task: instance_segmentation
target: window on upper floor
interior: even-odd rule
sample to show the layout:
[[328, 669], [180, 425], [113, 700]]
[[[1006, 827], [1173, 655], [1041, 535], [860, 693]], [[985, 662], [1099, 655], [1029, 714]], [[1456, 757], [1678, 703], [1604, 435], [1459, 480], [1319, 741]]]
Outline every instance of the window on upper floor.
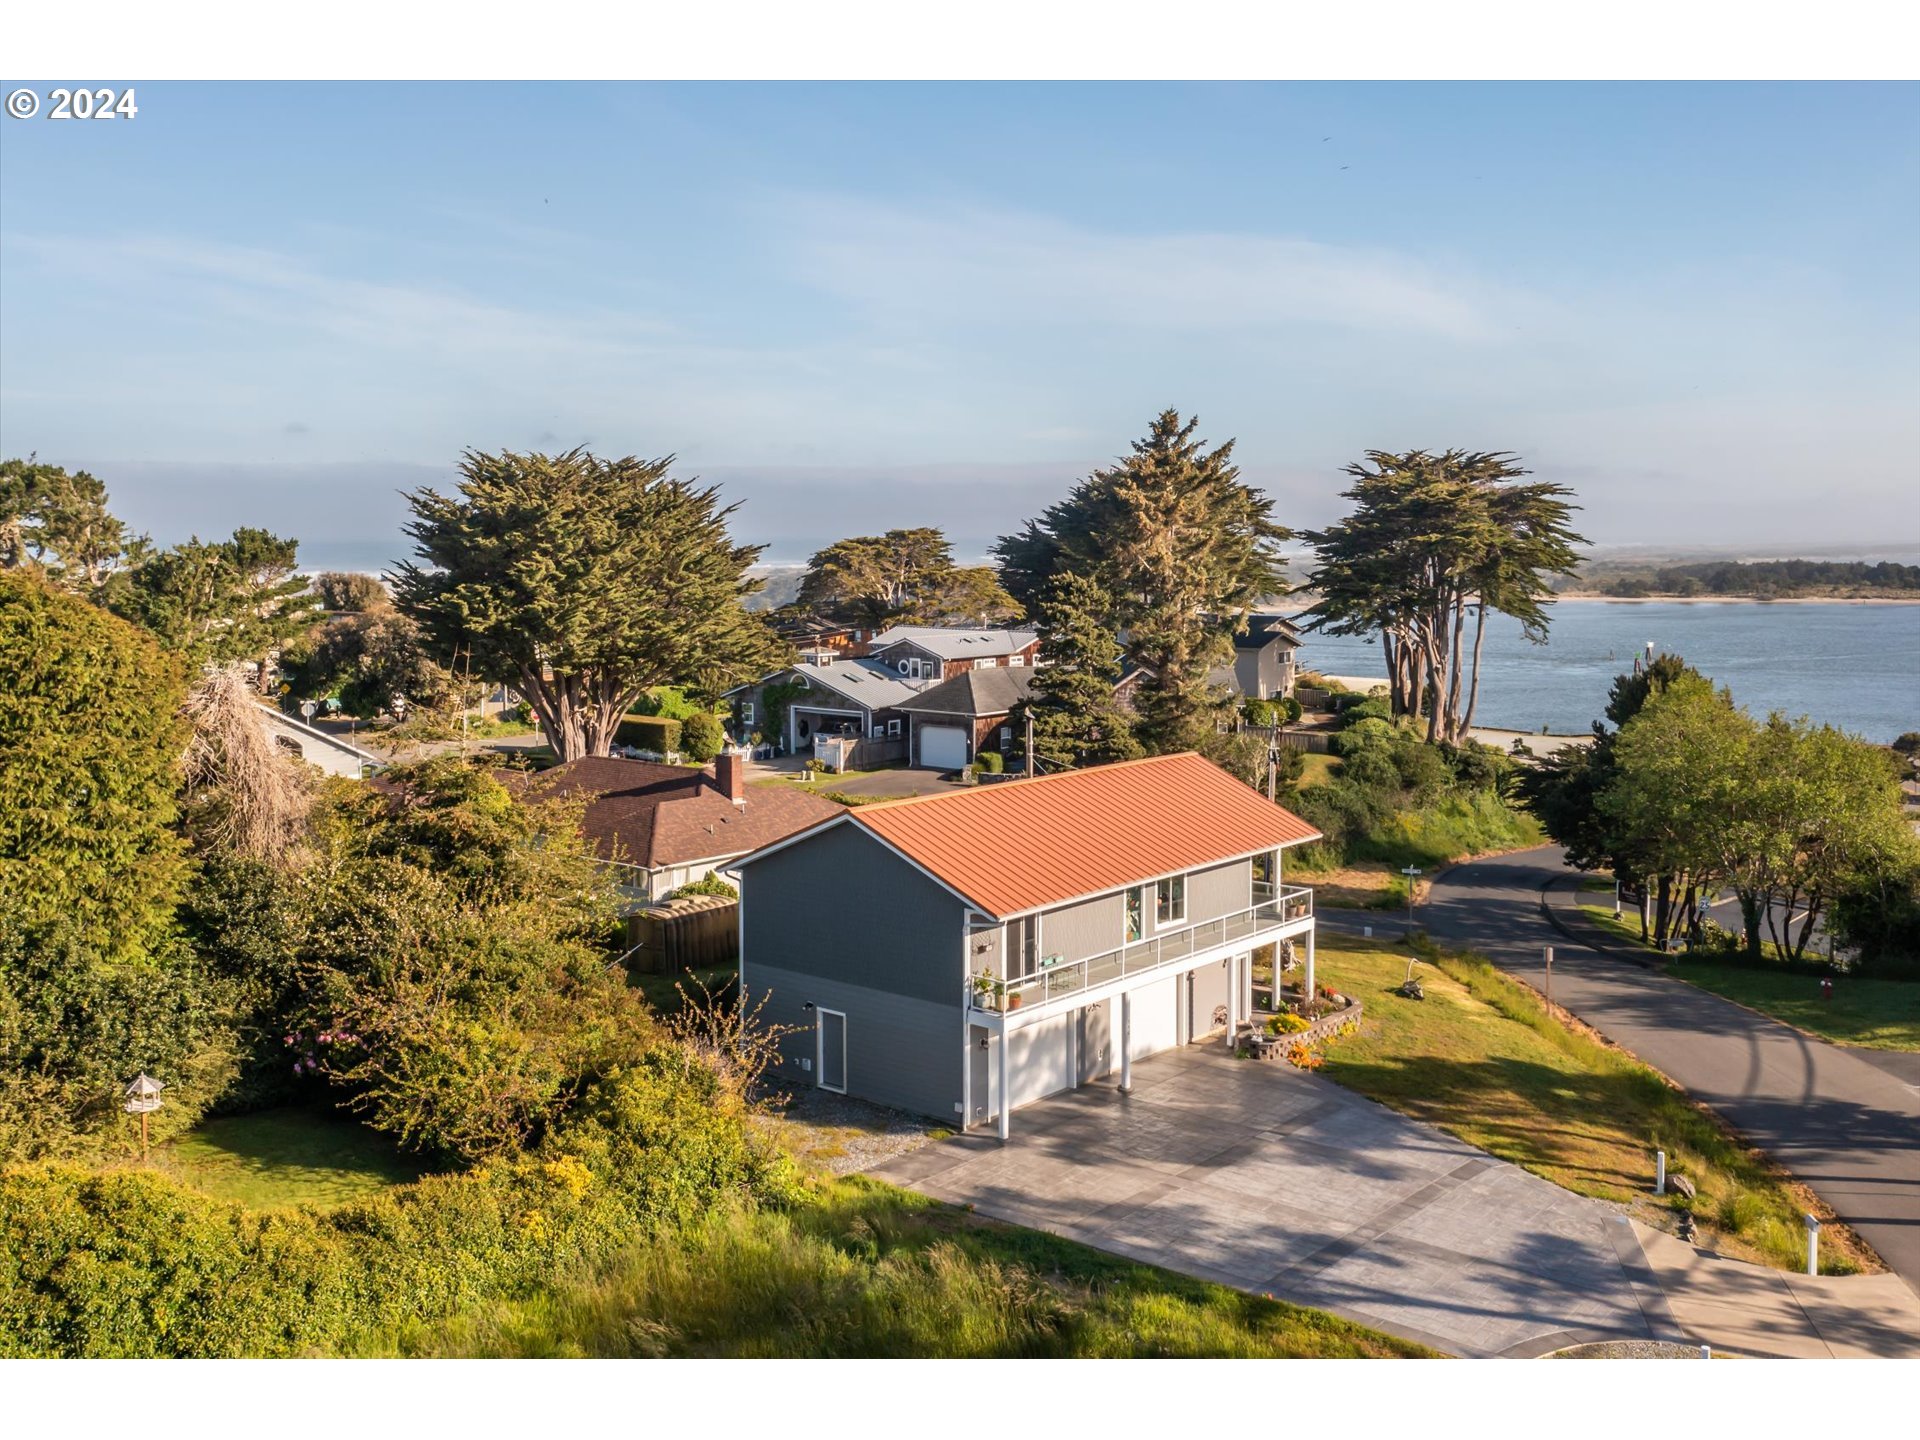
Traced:
[[973, 668], [979, 669], [992, 668], [999, 668], [999, 663], [996, 659], [990, 658], [985, 659], [979, 659], [973, 662]]
[[1157, 881], [1156, 892], [1156, 924], [1160, 926], [1183, 923], [1186, 917], [1186, 901], [1185, 878], [1182, 874]]
[[1021, 654], [1015, 654], [1008, 657], [1007, 663], [1009, 667], [1018, 668], [1026, 666], [1027, 662], [1026, 657]]

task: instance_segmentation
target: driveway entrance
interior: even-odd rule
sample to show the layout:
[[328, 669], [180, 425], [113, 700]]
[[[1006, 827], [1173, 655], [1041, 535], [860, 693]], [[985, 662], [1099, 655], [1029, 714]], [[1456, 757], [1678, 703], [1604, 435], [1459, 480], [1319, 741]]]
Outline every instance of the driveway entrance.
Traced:
[[1232, 1060], [1217, 1041], [1136, 1061], [1131, 1096], [1100, 1083], [1023, 1108], [1010, 1144], [972, 1134], [929, 1146], [879, 1166], [874, 1174], [991, 1216], [1213, 1281], [1329, 1310], [1453, 1353], [1474, 1356], [1538, 1354], [1583, 1340], [1681, 1338], [1628, 1219], [1600, 1201], [1584, 1199], [1311, 1075], [1284, 1066]]

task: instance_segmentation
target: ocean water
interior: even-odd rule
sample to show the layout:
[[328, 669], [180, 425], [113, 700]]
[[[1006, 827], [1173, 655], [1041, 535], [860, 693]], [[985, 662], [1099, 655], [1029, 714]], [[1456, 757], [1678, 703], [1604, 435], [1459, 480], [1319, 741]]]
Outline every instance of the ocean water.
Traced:
[[[1557, 733], [1584, 733], [1601, 714], [1611, 682], [1652, 642], [1657, 652], [1674, 652], [1732, 693], [1735, 702], [1758, 716], [1776, 710], [1833, 725], [1880, 744], [1920, 727], [1920, 605], [1861, 603], [1567, 600], [1553, 604], [1549, 643], [1538, 647], [1525, 640], [1517, 623], [1502, 615], [1489, 618], [1476, 724]], [[1378, 641], [1307, 633], [1299, 659], [1303, 668], [1339, 675], [1385, 675]]]

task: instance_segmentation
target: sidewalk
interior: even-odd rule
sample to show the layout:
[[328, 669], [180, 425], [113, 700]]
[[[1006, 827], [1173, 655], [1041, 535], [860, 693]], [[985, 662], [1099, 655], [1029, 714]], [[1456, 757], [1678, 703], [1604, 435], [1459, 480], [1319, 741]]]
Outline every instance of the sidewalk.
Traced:
[[1635, 1221], [1633, 1229], [1678, 1327], [1691, 1341], [1739, 1355], [1780, 1358], [1920, 1358], [1920, 1299], [1894, 1274], [1813, 1277], [1775, 1270], [1703, 1251]]

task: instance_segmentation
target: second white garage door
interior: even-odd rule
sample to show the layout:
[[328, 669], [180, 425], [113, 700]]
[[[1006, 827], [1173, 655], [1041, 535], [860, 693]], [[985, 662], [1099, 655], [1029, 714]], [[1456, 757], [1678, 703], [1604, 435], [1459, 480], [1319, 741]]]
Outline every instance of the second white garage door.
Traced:
[[921, 766], [946, 770], [958, 770], [969, 762], [967, 730], [959, 727], [928, 726], [918, 729]]

